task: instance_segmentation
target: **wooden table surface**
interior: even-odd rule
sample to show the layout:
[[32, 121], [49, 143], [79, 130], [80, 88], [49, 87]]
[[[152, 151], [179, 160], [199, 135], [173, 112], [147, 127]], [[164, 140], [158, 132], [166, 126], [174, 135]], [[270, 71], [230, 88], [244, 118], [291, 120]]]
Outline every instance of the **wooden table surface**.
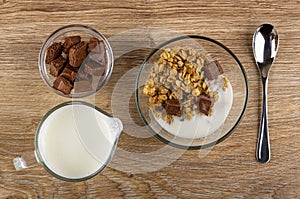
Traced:
[[[0, 5], [0, 198], [162, 198], [300, 198], [300, 135], [299, 131], [300, 101], [299, 83], [300, 79], [300, 44], [300, 2], [295, 0], [283, 1], [240, 0], [234, 1], [205, 0], [201, 1], [149, 0], [111, 1], [81, 0], [83, 1], [1, 0]], [[220, 41], [235, 53], [245, 68], [248, 77], [250, 91], [248, 107], [242, 122], [233, 134], [223, 142], [209, 149], [185, 151], [166, 146], [146, 132], [133, 131], [131, 127], [142, 125], [135, 107], [132, 88], [137, 70], [148, 52], [136, 50], [123, 54], [114, 45], [118, 46], [118, 42], [134, 40], [136, 45], [138, 35], [142, 38], [145, 33], [152, 34], [152, 45], [159, 34], [159, 30], [167, 30], [182, 34], [194, 34], [207, 36]], [[11, 159], [28, 151], [33, 151], [35, 130], [41, 118], [51, 107], [68, 100], [53, 93], [44, 83], [39, 74], [37, 62], [40, 47], [50, 33], [62, 26], [69, 24], [85, 24], [102, 32], [109, 40], [114, 41], [113, 49], [116, 55], [114, 71], [107, 85], [95, 95], [85, 99], [114, 115], [122, 114], [121, 107], [132, 119], [124, 123], [124, 131], [120, 138], [117, 150], [112, 162], [102, 173], [87, 181], [74, 183], [60, 181], [49, 174], [40, 166], [17, 172], [14, 169]], [[259, 164], [255, 158], [255, 151], [259, 124], [261, 92], [259, 75], [253, 57], [251, 45], [253, 32], [261, 23], [271, 23], [276, 26], [280, 36], [280, 47], [269, 77], [269, 124], [272, 158], [268, 164]], [[118, 99], [118, 91], [122, 86], [129, 89], [127, 105]]]

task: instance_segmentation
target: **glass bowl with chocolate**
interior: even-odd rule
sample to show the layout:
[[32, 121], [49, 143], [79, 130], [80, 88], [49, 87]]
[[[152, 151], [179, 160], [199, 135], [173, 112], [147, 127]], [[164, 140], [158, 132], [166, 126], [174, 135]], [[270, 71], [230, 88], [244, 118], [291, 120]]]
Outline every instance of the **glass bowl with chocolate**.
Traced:
[[209, 147], [219, 143], [227, 138], [236, 128], [240, 122], [245, 112], [248, 100], [248, 83], [245, 71], [242, 65], [234, 53], [224, 45], [217, 41], [206, 37], [190, 35], [192, 36], [181, 36], [170, 40], [160, 45], [147, 57], [142, 65], [137, 78], [135, 95], [137, 107], [141, 118], [150, 131], [156, 137], [165, 143], [179, 148], [190, 149], [197, 149]]
[[113, 69], [113, 53], [110, 45], [105, 36], [93, 28], [83, 25], [76, 24], [62, 27], [57, 30], [50, 35], [43, 44], [39, 54], [38, 63], [41, 76], [45, 82], [53, 91], [62, 96], [72, 98], [78, 98], [87, 96], [93, 94], [103, 87], [110, 77]]

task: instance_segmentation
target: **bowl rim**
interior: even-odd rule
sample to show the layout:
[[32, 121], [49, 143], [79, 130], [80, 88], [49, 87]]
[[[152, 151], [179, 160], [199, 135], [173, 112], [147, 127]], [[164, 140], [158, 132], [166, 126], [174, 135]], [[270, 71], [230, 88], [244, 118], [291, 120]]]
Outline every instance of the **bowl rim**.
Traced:
[[[231, 135], [238, 126], [243, 118], [248, 104], [249, 94], [249, 90], [248, 81], [245, 69], [235, 54], [227, 47], [223, 44], [218, 41], [208, 37], [196, 35], [182, 35], [184, 36], [179, 36], [171, 39], [157, 46], [146, 58], [142, 64], [138, 75], [136, 80], [135, 93], [135, 98], [136, 104], [138, 111], [140, 117], [149, 130], [153, 135], [155, 137], [162, 142], [166, 144], [177, 148], [184, 149], [192, 150], [203, 149], [216, 145], [221, 142], [223, 141]], [[173, 42], [185, 39], [190, 39], [188, 38], [204, 40], [211, 42], [219, 46], [225, 50], [225, 51], [231, 55], [241, 69], [243, 77], [244, 77], [245, 87], [246, 92], [245, 95], [245, 100], [243, 108], [241, 113], [237, 121], [229, 131], [224, 135], [220, 138], [215, 141], [211, 142], [207, 144], [194, 146], [187, 146], [175, 143], [169, 140], [168, 140], [160, 135], [150, 126], [142, 113], [141, 108], [139, 104], [139, 83], [141, 75], [142, 72], [146, 65], [146, 64], [151, 57], [158, 51], [165, 46]]]
[[[86, 25], [80, 24], [69, 24], [71, 25], [66, 25], [59, 28], [52, 32], [43, 43], [40, 49], [38, 57], [38, 66], [40, 74], [43, 80], [48, 87], [55, 93], [63, 97], [70, 98], [81, 98], [89, 96], [99, 91], [108, 81], [109, 80], [113, 70], [114, 64], [114, 57], [112, 49], [109, 43], [107, 38], [100, 32], [93, 28]], [[71, 29], [72, 32], [72, 28], [79, 28], [84, 31], [86, 30], [90, 32], [87, 34], [95, 33], [98, 37], [102, 39], [108, 52], [108, 57], [106, 75], [102, 82], [96, 88], [91, 91], [84, 92], [76, 94], [72, 94], [66, 95], [52, 87], [52, 81], [50, 84], [50, 82], [47, 76], [48, 76], [48, 72], [44, 70], [45, 65], [46, 67], [45, 58], [47, 47], [51, 44], [52, 40], [52, 39], [56, 40], [59, 36], [58, 34], [63, 31], [66, 31], [66, 33], [71, 32], [66, 30]]]

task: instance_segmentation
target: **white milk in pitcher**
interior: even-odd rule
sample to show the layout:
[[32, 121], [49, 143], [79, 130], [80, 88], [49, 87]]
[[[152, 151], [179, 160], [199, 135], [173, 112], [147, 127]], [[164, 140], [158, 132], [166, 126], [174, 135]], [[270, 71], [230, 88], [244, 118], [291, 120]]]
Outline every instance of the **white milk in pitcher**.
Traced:
[[[38, 148], [43, 160], [47, 167], [55, 173], [66, 178], [75, 179], [86, 177], [96, 172], [105, 165], [110, 157], [115, 138], [112, 134], [110, 128], [106, 121], [108, 117], [97, 111], [93, 108], [82, 104], [65, 105], [51, 113], [45, 120], [40, 129], [38, 137]], [[98, 150], [96, 159], [95, 154], [91, 153], [91, 148]], [[93, 135], [97, 135], [94, 138]]]

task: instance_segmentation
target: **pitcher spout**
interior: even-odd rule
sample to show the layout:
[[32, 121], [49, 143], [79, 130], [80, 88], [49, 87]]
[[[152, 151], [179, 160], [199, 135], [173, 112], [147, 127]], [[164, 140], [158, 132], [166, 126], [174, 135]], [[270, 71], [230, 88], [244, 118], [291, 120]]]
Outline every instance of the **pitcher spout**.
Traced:
[[117, 118], [112, 118], [113, 122], [112, 127], [111, 125], [113, 135], [115, 136], [115, 140], [117, 140], [119, 137], [123, 129], [123, 125], [121, 120]]

